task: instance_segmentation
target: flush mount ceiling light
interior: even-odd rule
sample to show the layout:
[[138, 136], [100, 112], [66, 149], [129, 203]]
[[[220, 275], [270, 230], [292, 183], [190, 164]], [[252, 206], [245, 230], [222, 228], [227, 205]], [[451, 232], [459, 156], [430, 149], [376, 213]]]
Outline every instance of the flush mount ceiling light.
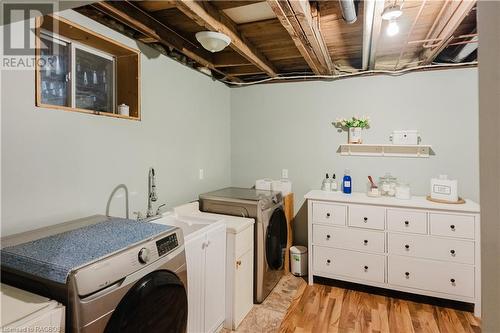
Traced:
[[382, 19], [386, 20], [390, 20], [390, 21], [394, 20], [398, 18], [402, 15], [402, 11], [400, 6], [398, 5], [392, 5], [385, 8], [382, 14]]
[[196, 33], [195, 37], [206, 50], [213, 52], [217, 52], [221, 51], [231, 43], [231, 38], [226, 35], [222, 33], [209, 31], [203, 31]]

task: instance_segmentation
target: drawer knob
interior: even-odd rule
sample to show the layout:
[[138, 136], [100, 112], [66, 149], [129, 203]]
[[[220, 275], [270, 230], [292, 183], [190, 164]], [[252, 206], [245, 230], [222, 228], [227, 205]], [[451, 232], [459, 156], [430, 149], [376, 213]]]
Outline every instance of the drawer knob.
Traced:
[[368, 244], [368, 240], [364, 240], [364, 245], [367, 245]]
[[451, 230], [454, 231], [455, 231], [455, 225], [450, 225]]
[[365, 217], [363, 219], [365, 223], [369, 220], [367, 219], [369, 218]]
[[410, 275], [410, 273], [409, 272], [405, 272], [405, 277], [408, 279]]
[[449, 280], [451, 281], [450, 282], [453, 284], [455, 284], [455, 279], [453, 278]]
[[242, 263], [241, 260], [239, 260], [237, 261], [236, 262], [237, 269], [240, 265], [241, 266]]
[[332, 215], [329, 213], [327, 213], [326, 216], [329, 217]]
[[456, 252], [456, 251], [452, 249], [453, 250], [450, 250], [451, 255], [454, 256], [455, 256]]
[[330, 261], [332, 260], [328, 259], [326, 260], [327, 264], [330, 264], [332, 262]]
[[328, 240], [332, 237], [329, 235], [330, 234], [326, 235], [327, 240]]
[[364, 268], [365, 272], [366, 271], [368, 270], [368, 266], [365, 265]]
[[406, 243], [405, 247], [407, 250], [411, 247], [407, 244]]
[[409, 221], [404, 221], [405, 226], [409, 226]]

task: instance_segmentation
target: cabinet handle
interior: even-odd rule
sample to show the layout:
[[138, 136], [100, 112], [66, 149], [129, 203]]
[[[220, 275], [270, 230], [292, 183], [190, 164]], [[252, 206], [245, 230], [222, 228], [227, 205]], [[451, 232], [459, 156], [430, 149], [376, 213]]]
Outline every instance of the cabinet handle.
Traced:
[[454, 256], [455, 256], [456, 253], [455, 250], [451, 249], [453, 250], [450, 250], [451, 255]]
[[368, 244], [368, 240], [364, 240], [364, 245], [367, 245]]
[[328, 258], [326, 262], [328, 263], [326, 264], [328, 264], [332, 263], [331, 262], [330, 258], [329, 260]]
[[365, 265], [364, 268], [365, 272], [366, 271], [368, 270], [368, 266]]
[[327, 218], [331, 216], [331, 215], [332, 214], [328, 213], [326, 214]]
[[408, 280], [409, 279], [410, 273], [409, 272], [405, 272], [405, 276]]
[[455, 231], [455, 225], [450, 225], [451, 230], [454, 231]]
[[239, 261], [236, 261], [236, 267], [237, 269], [240, 265], [241, 266], [242, 263], [241, 260], [237, 260]]
[[365, 217], [363, 219], [365, 223], [369, 220], [367, 219], [369, 218]]
[[450, 281], [452, 284], [455, 284], [455, 279], [453, 278], [451, 278]]
[[406, 243], [405, 247], [407, 250], [411, 247], [407, 244]]
[[327, 240], [328, 240], [332, 237], [329, 235], [326, 236]]
[[409, 221], [404, 221], [405, 226], [409, 226]]

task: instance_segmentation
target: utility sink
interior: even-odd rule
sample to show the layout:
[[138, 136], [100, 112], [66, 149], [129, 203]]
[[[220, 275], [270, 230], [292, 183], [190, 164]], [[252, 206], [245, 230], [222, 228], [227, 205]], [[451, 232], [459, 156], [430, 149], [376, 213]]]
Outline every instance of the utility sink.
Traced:
[[210, 218], [212, 217], [184, 216], [178, 216], [172, 213], [168, 213], [162, 217], [154, 220], [150, 222], [154, 223], [178, 227], [182, 229], [185, 240], [187, 240], [193, 237], [198, 234], [200, 230], [209, 225], [222, 221], [224, 219]]

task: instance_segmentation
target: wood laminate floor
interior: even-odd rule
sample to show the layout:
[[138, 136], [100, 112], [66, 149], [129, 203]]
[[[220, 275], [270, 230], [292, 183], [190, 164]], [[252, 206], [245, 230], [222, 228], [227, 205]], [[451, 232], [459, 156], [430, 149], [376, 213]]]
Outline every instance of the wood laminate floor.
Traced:
[[472, 313], [424, 304], [356, 291], [318, 284], [310, 286], [304, 284], [300, 287], [281, 324], [279, 332], [296, 333], [314, 332], [363, 333], [380, 333], [384, 332], [399, 333], [420, 333], [424, 332], [441, 333], [480, 333], [480, 320], [474, 317]]

